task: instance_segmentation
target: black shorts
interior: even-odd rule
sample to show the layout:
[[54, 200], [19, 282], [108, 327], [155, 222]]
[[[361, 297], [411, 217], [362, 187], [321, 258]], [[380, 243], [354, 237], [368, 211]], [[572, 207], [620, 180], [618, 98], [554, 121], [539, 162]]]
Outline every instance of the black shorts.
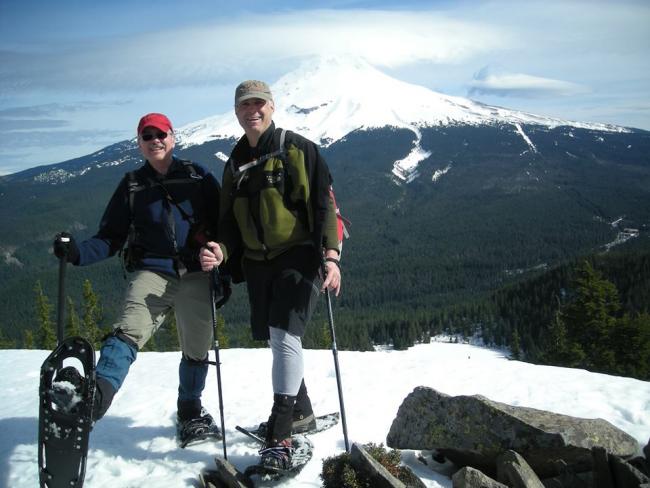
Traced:
[[252, 335], [255, 340], [266, 340], [270, 338], [268, 327], [276, 327], [286, 330], [292, 334], [302, 337], [315, 308], [320, 291], [321, 280], [318, 273], [320, 262], [312, 246], [297, 246], [271, 260], [260, 261], [244, 258], [243, 263], [243, 270], [246, 278], [251, 314]]

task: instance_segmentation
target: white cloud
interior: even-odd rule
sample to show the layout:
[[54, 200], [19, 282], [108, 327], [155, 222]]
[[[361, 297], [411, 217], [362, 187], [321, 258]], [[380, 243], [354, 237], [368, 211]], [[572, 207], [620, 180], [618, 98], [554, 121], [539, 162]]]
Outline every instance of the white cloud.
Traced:
[[512, 96], [528, 98], [571, 96], [590, 92], [587, 87], [575, 83], [521, 73], [512, 73], [501, 71], [495, 72], [489, 67], [485, 67], [475, 75], [474, 79], [469, 84], [469, 93], [473, 95], [480, 94], [502, 96]]
[[11, 67], [0, 68], [0, 88], [7, 90], [61, 87], [89, 90], [126, 89], [160, 86], [215, 83], [225, 79], [237, 79], [253, 65], [261, 71], [297, 58], [324, 54], [362, 56], [375, 65], [392, 67], [423, 61], [445, 64], [462, 62], [478, 54], [505, 47], [508, 43], [508, 33], [480, 22], [459, 20], [433, 12], [398, 12], [350, 10], [311, 10], [270, 15], [249, 15], [201, 26], [141, 35], [126, 39], [112, 39], [107, 42], [79, 43], [74, 46], [46, 46], [41, 53], [31, 51], [19, 57], [4, 53], [0, 58], [11, 59]]

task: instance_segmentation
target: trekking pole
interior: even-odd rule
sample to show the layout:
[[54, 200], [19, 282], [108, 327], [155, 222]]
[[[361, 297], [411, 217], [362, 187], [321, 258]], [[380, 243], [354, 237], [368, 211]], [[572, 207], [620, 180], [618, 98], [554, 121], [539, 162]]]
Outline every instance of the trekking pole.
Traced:
[[[218, 294], [223, 295], [220, 283], [219, 270], [215, 266], [210, 273], [210, 296], [212, 316], [213, 332], [213, 346], [215, 354], [215, 362], [217, 374], [218, 393], [220, 416], [223, 448], [224, 460], [227, 460], [226, 436], [223, 403], [222, 386], [220, 364], [219, 343], [217, 331], [217, 310], [218, 306], [217, 299]], [[219, 303], [219, 306], [226, 302], [222, 299]]]
[[[67, 255], [63, 255], [59, 260], [58, 287], [57, 321], [57, 345], [62, 343], [64, 339], [65, 304], [65, 277], [67, 262]], [[59, 239], [61, 242], [68, 243], [70, 242], [70, 237], [64, 236], [60, 236]]]
[[[335, 371], [336, 376], [339, 399], [341, 418], [346, 452], [350, 452], [348, 437], [346, 418], [340, 371], [338, 359], [338, 354], [335, 331], [330, 293], [328, 287], [325, 290], [329, 325], [332, 339], [332, 351], [334, 359]], [[326, 269], [323, 261], [322, 268], [323, 276], [326, 277]]]

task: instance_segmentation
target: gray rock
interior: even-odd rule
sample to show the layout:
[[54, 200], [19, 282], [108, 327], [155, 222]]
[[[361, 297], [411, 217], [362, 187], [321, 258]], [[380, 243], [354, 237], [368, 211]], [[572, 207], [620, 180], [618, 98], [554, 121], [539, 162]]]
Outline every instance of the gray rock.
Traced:
[[351, 449], [351, 454], [350, 461], [353, 468], [366, 476], [371, 480], [371, 486], [378, 488], [405, 488], [406, 485], [387, 471], [385, 467], [378, 462], [361, 446], [354, 443]]
[[592, 454], [594, 478], [594, 483], [597, 488], [615, 488], [614, 480], [610, 470], [609, 457], [607, 452], [603, 447], [592, 447]]
[[519, 454], [512, 450], [508, 450], [501, 454], [497, 458], [497, 480], [512, 488], [544, 488], [543, 484], [525, 460]]
[[645, 457], [643, 456], [638, 456], [633, 458], [625, 460], [637, 469], [647, 476], [650, 476], [650, 467]]
[[507, 488], [507, 486], [489, 477], [480, 471], [470, 467], [464, 467], [452, 475], [452, 488]]
[[611, 471], [613, 474], [614, 481], [617, 488], [636, 488], [640, 486], [644, 483], [650, 482], [650, 478], [638, 470], [628, 463], [616, 456], [609, 456], [609, 462]]
[[253, 484], [251, 480], [242, 473], [237, 470], [230, 462], [216, 457], [215, 460], [216, 466], [216, 470], [209, 470], [210, 477], [204, 482], [208, 488], [252, 488]]
[[576, 473], [562, 460], [556, 460], [554, 463], [559, 474], [558, 476], [551, 478], [545, 478], [541, 480], [545, 488], [594, 488], [594, 479], [593, 472], [589, 471], [580, 473]]
[[599, 444], [611, 453], [623, 457], [633, 456], [638, 450], [638, 443], [634, 438], [602, 419], [583, 419], [525, 407], [516, 407], [493, 401], [479, 395], [451, 397], [428, 387], [417, 387], [402, 403], [387, 436], [387, 446], [400, 449], [436, 450], [458, 466], [473, 466], [491, 476], [495, 476], [495, 463], [497, 455], [506, 450], [513, 450], [520, 453], [541, 479], [558, 475], [553, 460], [562, 459], [576, 472], [591, 470], [591, 448]]

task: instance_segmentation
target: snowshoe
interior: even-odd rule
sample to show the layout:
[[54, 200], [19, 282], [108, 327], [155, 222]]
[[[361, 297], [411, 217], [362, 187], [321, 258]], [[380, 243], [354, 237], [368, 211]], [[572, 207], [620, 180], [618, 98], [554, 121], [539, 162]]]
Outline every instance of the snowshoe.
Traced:
[[[322, 415], [314, 418], [314, 422], [309, 421], [309, 419], [304, 419], [308, 422], [300, 421], [293, 421], [292, 432], [294, 434], [315, 434], [328, 429], [339, 423], [340, 412], [333, 412], [333, 413]], [[261, 422], [257, 428], [245, 428], [250, 432], [263, 439], [266, 438], [267, 426], [267, 422]]]
[[[92, 413], [95, 391], [95, 358], [93, 346], [82, 337], [70, 337], [62, 342], [43, 362], [40, 374], [39, 397], [39, 424], [38, 447], [39, 477], [41, 488], [82, 488], [84, 480], [89, 436], [92, 427]], [[72, 357], [79, 361], [83, 368], [83, 373], [71, 366], [63, 367], [63, 361]]]
[[213, 417], [202, 407], [200, 416], [195, 418], [183, 421], [179, 419], [177, 423], [177, 438], [179, 447], [184, 448], [187, 446], [211, 440], [222, 440], [222, 434]]

